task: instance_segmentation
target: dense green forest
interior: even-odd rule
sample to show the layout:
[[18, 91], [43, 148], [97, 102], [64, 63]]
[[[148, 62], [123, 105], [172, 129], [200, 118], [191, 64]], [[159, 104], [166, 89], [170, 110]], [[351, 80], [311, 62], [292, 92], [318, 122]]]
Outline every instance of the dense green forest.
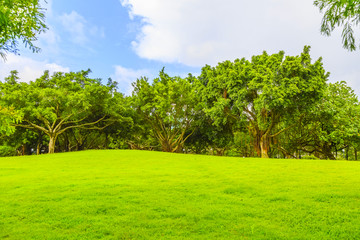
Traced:
[[12, 71], [0, 84], [1, 127], [0, 152], [3, 156], [75, 151], [89, 149], [141, 149], [171, 152], [238, 156], [249, 157], [295, 158], [347, 159], [357, 160], [357, 152], [360, 148], [359, 127], [359, 102], [352, 89], [343, 82], [331, 83], [327, 82], [329, 74], [323, 67], [321, 60], [312, 61], [310, 55], [310, 47], [306, 46], [299, 56], [287, 56], [282, 51], [271, 55], [265, 52], [250, 59], [238, 59], [233, 62], [225, 61], [215, 66], [204, 66], [199, 77], [189, 75], [185, 78], [170, 76], [162, 69], [156, 79], [140, 78], [133, 83], [134, 88], [131, 96], [127, 96], [117, 91], [117, 83], [108, 78], [106, 85], [102, 79], [89, 79], [90, 70], [77, 72], [63, 73], [59, 72], [52, 75], [47, 71], [39, 78], [29, 83], [21, 82], [16, 71]]

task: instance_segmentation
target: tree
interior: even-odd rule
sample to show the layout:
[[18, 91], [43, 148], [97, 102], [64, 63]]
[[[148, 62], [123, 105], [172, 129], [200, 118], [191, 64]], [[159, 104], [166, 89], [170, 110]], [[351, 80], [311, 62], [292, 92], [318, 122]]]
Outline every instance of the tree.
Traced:
[[126, 98], [130, 103], [130, 107], [127, 108], [131, 117], [133, 121], [132, 121], [131, 125], [126, 126], [126, 130], [117, 129], [115, 135], [112, 131], [112, 146], [116, 147], [124, 142], [125, 142], [130, 149], [147, 150], [155, 150], [158, 145], [158, 141], [155, 137], [152, 129], [149, 120], [145, 118], [144, 113], [139, 108], [135, 106], [134, 101], [134, 95]]
[[196, 153], [203, 153], [208, 152], [220, 156], [224, 155], [231, 145], [234, 139], [233, 128], [234, 122], [229, 121], [224, 124], [220, 124], [214, 125], [212, 119], [208, 116], [201, 110], [197, 115], [192, 124], [195, 129], [194, 133], [190, 136], [186, 144], [187, 149]]
[[22, 121], [14, 126], [30, 129], [44, 133], [49, 137], [49, 153], [54, 153], [56, 141], [59, 135], [70, 129], [76, 128], [91, 129], [103, 129], [114, 121], [109, 116], [115, 116], [120, 119], [120, 113], [121, 109], [117, 109], [116, 99], [114, 96], [120, 94], [114, 92], [113, 86], [106, 86], [102, 85], [99, 79], [92, 79], [88, 78], [89, 71], [74, 72], [66, 73], [55, 73], [50, 77], [47, 70], [43, 76], [30, 83], [5, 82], [0, 84], [1, 96], [0, 100], [2, 105], [13, 108], [22, 113]]
[[20, 41], [27, 47], [34, 52], [39, 52], [40, 48], [36, 47], [33, 42], [37, 40], [37, 34], [44, 32], [47, 28], [44, 22], [44, 10], [41, 6], [39, 0], [0, 0], [0, 56], [5, 59], [7, 53], [18, 53], [18, 41]]
[[215, 67], [205, 66], [199, 78], [201, 85], [201, 95], [203, 99], [205, 112], [213, 119], [215, 125], [223, 124], [232, 119], [240, 119], [245, 116], [249, 124], [248, 126], [249, 132], [253, 141], [254, 148], [259, 156], [264, 157], [269, 157], [268, 153], [272, 143], [276, 137], [298, 123], [302, 115], [321, 98], [328, 75], [324, 70], [320, 59], [312, 64], [309, 53], [310, 47], [304, 47], [303, 53], [299, 56], [286, 56], [282, 51], [277, 54], [269, 55], [265, 52], [261, 55], [253, 56], [251, 61], [244, 59], [238, 59], [233, 62], [227, 61], [220, 63]]
[[0, 105], [0, 133], [7, 135], [9, 135], [14, 132], [15, 128], [11, 125], [17, 122], [21, 119], [21, 117], [18, 112], [16, 112], [14, 108], [10, 107], [10, 108], [1, 107]]
[[356, 141], [360, 133], [360, 114], [359, 103], [356, 95], [352, 89], [343, 82], [338, 82], [336, 83], [329, 83], [325, 89], [325, 93], [321, 100], [314, 106], [314, 110], [304, 119], [303, 124], [299, 130], [297, 135], [298, 136], [290, 140], [296, 148], [298, 150], [309, 153], [321, 158], [330, 159], [336, 159], [337, 152], [344, 150], [348, 150]]
[[163, 151], [168, 152], [181, 152], [185, 142], [193, 132], [192, 125], [196, 112], [196, 107], [197, 99], [196, 94], [192, 86], [191, 81], [192, 77], [190, 75], [189, 79], [185, 79], [178, 77], [171, 77], [165, 73], [163, 69], [160, 73], [158, 78], [154, 79], [152, 84], [149, 83], [147, 78], [140, 78], [133, 84], [134, 88], [133, 95], [133, 106], [144, 118], [151, 126], [152, 132], [160, 144]]
[[[112, 98], [112, 108], [121, 113], [114, 116], [114, 112], [110, 113], [118, 121], [115, 121], [110, 125], [105, 128], [91, 130], [80, 128], [72, 128], [62, 134], [58, 142], [59, 142], [58, 146], [60, 151], [74, 151], [90, 149], [119, 149], [128, 148], [127, 139], [134, 134], [133, 127], [133, 116], [131, 116], [128, 97], [124, 98], [123, 95], [115, 91]], [[95, 117], [97, 115], [101, 117], [99, 113], [93, 113]], [[108, 83], [107, 86], [113, 85]], [[116, 82], [114, 85], [116, 90]]]
[[[12, 125], [12, 124], [17, 122], [21, 119], [21, 115], [12, 107], [7, 108], [0, 105], [0, 134], [10, 135], [11, 134], [15, 131], [15, 129]], [[5, 78], [5, 81], [11, 83], [15, 83], [18, 78], [17, 76], [18, 72], [16, 71], [12, 71], [10, 76], [7, 78]]]
[[319, 7], [320, 11], [325, 13], [324, 14], [321, 25], [321, 33], [327, 36], [330, 36], [332, 31], [337, 27], [343, 26], [342, 37], [343, 47], [350, 51], [354, 51], [357, 47], [353, 28], [358, 26], [360, 19], [360, 0], [315, 0], [314, 3], [315, 6]]

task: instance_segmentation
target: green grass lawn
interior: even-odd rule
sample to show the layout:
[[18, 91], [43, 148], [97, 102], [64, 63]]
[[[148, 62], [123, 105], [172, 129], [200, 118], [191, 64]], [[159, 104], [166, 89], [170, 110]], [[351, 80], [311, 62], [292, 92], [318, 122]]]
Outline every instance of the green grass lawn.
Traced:
[[206, 156], [140, 151], [114, 150], [105, 150], [22, 157], [0, 158], [0, 239], [198, 239], [360, 239], [360, 162], [340, 161], [257, 159]]

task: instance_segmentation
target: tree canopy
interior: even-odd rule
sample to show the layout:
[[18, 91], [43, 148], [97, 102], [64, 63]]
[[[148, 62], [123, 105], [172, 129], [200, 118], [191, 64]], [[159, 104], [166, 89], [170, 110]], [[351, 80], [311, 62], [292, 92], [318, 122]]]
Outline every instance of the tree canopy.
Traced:
[[171, 77], [165, 73], [163, 69], [160, 73], [158, 78], [154, 79], [151, 85], [146, 78], [139, 79], [134, 83], [133, 100], [133, 105], [141, 114], [150, 125], [152, 129], [152, 132], [160, 144], [163, 151], [172, 152], [181, 151], [187, 138], [194, 132], [190, 130], [196, 113], [196, 109], [197, 99], [196, 94], [189, 80], [178, 77]]
[[95, 129], [101, 129], [114, 122], [110, 117], [114, 115], [119, 119], [121, 119], [119, 112], [121, 108], [116, 109], [118, 105], [116, 103], [122, 95], [113, 91], [113, 85], [105, 86], [100, 83], [100, 80], [88, 78], [89, 70], [75, 73], [55, 73], [51, 77], [47, 70], [43, 76], [30, 83], [16, 82], [16, 72], [12, 72], [13, 77], [9, 77], [5, 83], [1, 83], [0, 87], [2, 95], [1, 104], [14, 109], [22, 113], [22, 119], [20, 123], [14, 124], [15, 126], [29, 129], [46, 134], [49, 138], [49, 153], [53, 153], [58, 136], [70, 129], [76, 128]]
[[214, 119], [215, 124], [226, 122], [229, 117], [234, 118], [246, 117], [249, 122], [249, 130], [253, 136], [253, 143], [256, 150], [261, 157], [268, 157], [268, 152], [270, 148], [272, 139], [292, 126], [285, 122], [290, 119], [291, 122], [302, 114], [321, 97], [328, 75], [324, 70], [320, 59], [312, 64], [309, 53], [310, 47], [305, 47], [303, 53], [298, 56], [285, 56], [284, 51], [277, 54], [270, 55], [265, 52], [261, 55], [253, 56], [251, 61], [244, 59], [238, 59], [233, 62], [227, 61], [220, 63], [215, 67], [207, 66], [203, 68], [200, 76], [200, 80], [202, 84], [201, 95], [205, 104], [205, 112]]
[[89, 78], [90, 70], [85, 71], [64, 73], [58, 72], [51, 75], [47, 71], [39, 78], [28, 83], [19, 81], [17, 70], [13, 71], [0, 85], [0, 156], [15, 154], [35, 154], [72, 151], [91, 149], [113, 149], [124, 148], [172, 152], [251, 157], [290, 158], [357, 159], [357, 154], [360, 149], [360, 105], [355, 93], [345, 82], [327, 83], [329, 74], [324, 70], [321, 57], [313, 62], [310, 56], [310, 47], [305, 46], [302, 52], [295, 56], [288, 56], [282, 51], [272, 54], [264, 52], [249, 59], [245, 58], [221, 62], [214, 66], [207, 65], [202, 68], [200, 76], [196, 77], [190, 74], [186, 77], [171, 76], [162, 69], [157, 78], [150, 80], [146, 77], [141, 77], [134, 82], [132, 95], [125, 97], [117, 91], [117, 83], [109, 79], [106, 85], [99, 79]]
[[18, 41], [20, 41], [27, 47], [34, 52], [37, 52], [41, 49], [33, 44], [37, 39], [37, 35], [45, 31], [47, 27], [44, 22], [45, 17], [44, 12], [44, 8], [41, 7], [39, 0], [0, 0], [0, 55], [4, 60], [7, 53], [18, 53]]
[[9, 135], [15, 131], [13, 124], [17, 122], [21, 119], [21, 116], [13, 109], [15, 108], [5, 108], [0, 106], [0, 133], [5, 133], [3, 134]]
[[330, 36], [332, 31], [337, 27], [343, 26], [342, 37], [343, 47], [351, 51], [355, 51], [357, 47], [356, 38], [354, 34], [354, 27], [356, 30], [360, 22], [360, 0], [315, 0], [314, 3], [315, 6], [319, 7], [320, 11], [324, 13], [321, 25], [321, 33], [327, 36]]

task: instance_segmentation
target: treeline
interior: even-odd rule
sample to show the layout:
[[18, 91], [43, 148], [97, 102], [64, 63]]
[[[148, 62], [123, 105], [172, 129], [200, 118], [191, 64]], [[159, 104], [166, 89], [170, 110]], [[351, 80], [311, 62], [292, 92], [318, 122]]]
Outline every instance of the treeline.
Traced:
[[324, 69], [320, 58], [312, 63], [309, 52], [310, 47], [305, 47], [299, 56], [285, 56], [284, 52], [270, 55], [265, 52], [250, 59], [240, 59], [222, 62], [213, 67], [207, 65], [203, 67], [200, 76], [196, 77], [190, 74], [185, 78], [168, 76], [162, 69], [157, 78], [150, 81], [145, 77], [140, 78], [133, 83], [134, 90], [131, 96], [125, 96], [117, 91], [117, 83], [109, 79], [105, 85], [100, 79], [92, 79], [88, 77], [89, 71], [62, 73], [58, 72], [50, 76], [48, 70], [41, 77], [29, 83], [20, 82], [16, 71], [12, 71], [10, 75], [0, 83], [0, 121], [1, 125], [0, 152], [1, 156], [75, 151], [89, 149], [141, 149], [183, 153], [227, 155], [248, 157], [296, 158], [346, 159], [357, 160], [357, 153], [360, 148], [359, 124], [360, 120], [359, 102], [352, 89], [345, 82], [327, 83], [329, 75]]

